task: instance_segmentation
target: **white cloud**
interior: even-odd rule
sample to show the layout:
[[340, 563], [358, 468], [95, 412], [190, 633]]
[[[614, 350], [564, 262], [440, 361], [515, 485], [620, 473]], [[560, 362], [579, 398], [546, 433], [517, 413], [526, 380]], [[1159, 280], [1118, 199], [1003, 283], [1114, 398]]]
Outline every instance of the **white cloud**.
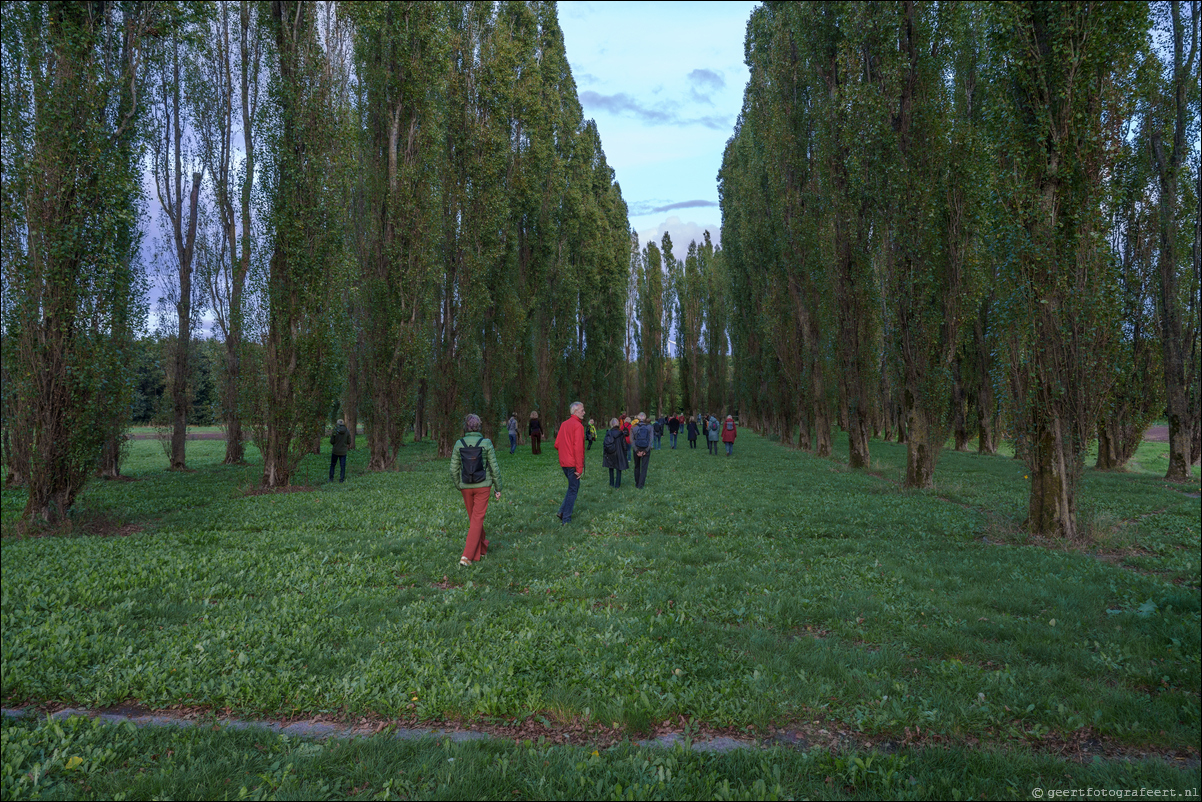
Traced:
[[647, 243], [653, 240], [658, 244], [662, 241], [663, 234], [667, 232], [671, 236], [674, 256], [682, 261], [686, 256], [689, 244], [694, 241], [700, 245], [704, 240], [704, 233], [707, 229], [715, 246], [720, 245], [720, 225], [716, 223], [698, 223], [694, 221], [685, 222], [676, 216], [669, 216], [655, 227], [637, 231], [640, 246], [645, 248]]

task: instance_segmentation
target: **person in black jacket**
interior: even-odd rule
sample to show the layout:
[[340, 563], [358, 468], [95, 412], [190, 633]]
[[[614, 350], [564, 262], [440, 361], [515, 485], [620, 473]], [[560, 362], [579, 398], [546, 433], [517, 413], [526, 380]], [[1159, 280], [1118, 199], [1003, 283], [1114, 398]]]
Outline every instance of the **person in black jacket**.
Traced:
[[695, 416], [690, 416], [687, 425], [687, 434], [690, 448], [696, 449], [696, 447], [699, 430]]
[[670, 446], [672, 450], [676, 449], [678, 435], [681, 421], [679, 416], [675, 414], [668, 418], [667, 425], [670, 438]]
[[339, 419], [330, 439], [332, 450], [329, 472], [329, 482], [333, 483], [334, 477], [335, 465], [340, 463], [340, 483], [345, 482], [346, 470], [346, 459], [348, 451], [350, 435], [343, 419]]
[[531, 453], [537, 455], [541, 453], [541, 441], [543, 434], [543, 430], [539, 420], [537, 411], [532, 411], [530, 417], [528, 428], [528, 432], [531, 442]]
[[603, 466], [609, 469], [610, 487], [615, 488], [620, 488], [622, 470], [628, 470], [629, 464], [626, 454], [625, 443], [625, 435], [620, 426], [618, 419], [614, 418], [610, 422], [610, 427], [603, 439]]

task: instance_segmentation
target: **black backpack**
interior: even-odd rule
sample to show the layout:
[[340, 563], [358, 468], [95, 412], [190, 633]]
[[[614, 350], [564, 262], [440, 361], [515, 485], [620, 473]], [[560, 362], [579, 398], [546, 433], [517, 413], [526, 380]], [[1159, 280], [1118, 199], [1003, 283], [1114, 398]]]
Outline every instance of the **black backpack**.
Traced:
[[663, 424], [661, 420], [656, 420], [653, 426], [654, 432], [657, 436], [662, 436], [663, 432]]
[[486, 480], [487, 474], [484, 463], [482, 446], [478, 445], [484, 440], [482, 436], [475, 446], [467, 446], [464, 437], [458, 442], [462, 444], [459, 450], [461, 461], [461, 481], [465, 484], [477, 484]]
[[644, 450], [648, 449], [651, 443], [651, 427], [645, 424], [641, 424], [637, 428], [634, 435], [633, 442], [634, 446], [640, 450]]
[[603, 453], [608, 456], [617, 456], [619, 449], [619, 442], [620, 434], [615, 434], [613, 430], [608, 430], [603, 440]]

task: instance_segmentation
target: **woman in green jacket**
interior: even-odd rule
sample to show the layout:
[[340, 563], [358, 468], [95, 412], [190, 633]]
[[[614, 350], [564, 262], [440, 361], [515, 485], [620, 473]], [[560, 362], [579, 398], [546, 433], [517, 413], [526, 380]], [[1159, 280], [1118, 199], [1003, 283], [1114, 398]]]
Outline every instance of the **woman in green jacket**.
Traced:
[[464, 551], [459, 564], [466, 567], [486, 554], [489, 542], [485, 537], [483, 522], [487, 511], [490, 489], [498, 501], [501, 497], [501, 481], [494, 445], [480, 433], [481, 420], [476, 414], [469, 414], [465, 420], [465, 433], [453, 447], [450, 469], [452, 479], [461, 492], [469, 517], [469, 528]]

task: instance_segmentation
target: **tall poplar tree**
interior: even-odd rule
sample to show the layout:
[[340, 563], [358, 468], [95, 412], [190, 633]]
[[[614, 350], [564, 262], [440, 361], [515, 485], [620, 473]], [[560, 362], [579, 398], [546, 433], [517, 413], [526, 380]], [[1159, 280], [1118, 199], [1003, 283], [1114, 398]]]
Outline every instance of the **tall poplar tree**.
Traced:
[[997, 134], [1004, 157], [1000, 195], [1006, 214], [1001, 216], [1001, 250], [1009, 255], [1001, 276], [1010, 322], [1008, 340], [1011, 382], [1031, 480], [1027, 525], [1034, 533], [1072, 538], [1077, 532], [1077, 489], [1087, 446], [1094, 436], [1105, 393], [1107, 351], [1115, 336], [1114, 279], [1108, 256], [1099, 247], [1102, 180], [1117, 130], [1107, 130], [1145, 23], [1146, 8], [1138, 4], [1052, 3], [1027, 2], [991, 7], [998, 90]]
[[406, 426], [410, 425], [418, 379], [425, 373], [429, 340], [423, 330], [429, 317], [428, 301], [436, 254], [436, 207], [442, 146], [439, 102], [446, 79], [445, 9], [436, 3], [351, 4], [349, 10], [356, 24], [355, 55], [359, 77], [360, 159], [352, 210], [355, 229], [353, 248], [360, 278], [363, 343], [359, 367], [362, 378], [362, 405], [366, 420], [370, 470], [394, 469]]
[[221, 408], [226, 437], [225, 465], [244, 462], [243, 408], [246, 314], [245, 297], [252, 268], [252, 248], [255, 244], [253, 196], [257, 166], [257, 122], [259, 117], [262, 58], [266, 26], [259, 24], [260, 6], [246, 0], [218, 3], [200, 41], [191, 81], [200, 160], [210, 178], [217, 231], [201, 232], [196, 270], [224, 343], [224, 369], [221, 375]]
[[971, 4], [929, 4], [903, 3], [895, 6], [899, 48], [895, 79], [888, 82], [893, 133], [886, 158], [894, 167], [889, 215], [886, 281], [886, 303], [901, 384], [907, 448], [906, 487], [932, 488], [934, 467], [950, 429], [946, 402], [953, 388], [952, 371], [962, 325], [973, 308], [975, 223], [984, 198], [973, 191], [982, 183], [978, 128], [981, 112], [977, 88], [978, 48], [972, 16], [978, 10]]
[[439, 267], [431, 312], [431, 396], [434, 402], [431, 421], [440, 455], [448, 455], [461, 430], [463, 399], [477, 396], [473, 390], [481, 374], [481, 339], [478, 335], [487, 309], [492, 305], [486, 282], [490, 266], [500, 260], [505, 247], [507, 210], [503, 183], [509, 150], [508, 88], [512, 85], [501, 50], [509, 46], [509, 30], [498, 29], [491, 2], [451, 3], [449, 57], [447, 61], [446, 102], [440, 205]]
[[[1158, 291], [1157, 295], [1170, 446], [1169, 463], [1166, 478], [1182, 481], [1190, 477], [1190, 466], [1202, 456], [1202, 394], [1199, 363], [1202, 357], [1199, 315], [1202, 311], [1202, 215], [1199, 211], [1197, 156], [1198, 151], [1200, 32], [1202, 9], [1197, 2], [1188, 3], [1189, 19], [1184, 18], [1181, 1], [1168, 2], [1168, 20], [1159, 19], [1158, 28], [1168, 34], [1171, 51], [1151, 99], [1151, 108], [1145, 118], [1145, 137], [1153, 158], [1158, 187], [1159, 233], [1157, 264]], [[1186, 165], [1192, 152], [1195, 166], [1192, 177]]]
[[[273, 0], [265, 23], [273, 41], [268, 64], [270, 105], [265, 126], [264, 175], [270, 257], [264, 290], [266, 313], [264, 384], [260, 393], [260, 415], [255, 438], [264, 460], [262, 483], [266, 487], [288, 486], [302, 457], [309, 452], [325, 426], [331, 400], [340, 391], [341, 355], [335, 344], [336, 306], [330, 296], [341, 297], [340, 273], [345, 270], [342, 248], [344, 217], [340, 209], [344, 202], [337, 170], [338, 149], [345, 140], [344, 111], [337, 107], [336, 73], [326, 62], [327, 55], [318, 34], [319, 5], [303, 0]], [[324, 13], [337, 13], [335, 8], [326, 7]]]
[[5, 74], [0, 102], [0, 161], [3, 176], [2, 197], [4, 365], [16, 399], [14, 419], [7, 421], [15, 451], [24, 456], [29, 492], [23, 518], [53, 524], [62, 521], [85, 482], [99, 465], [106, 442], [113, 444], [127, 423], [132, 389], [128, 380], [132, 335], [143, 313], [144, 284], [137, 262], [140, 185], [138, 135], [145, 49], [163, 10], [152, 2], [95, 4], [30, 2], [3, 4], [0, 31], [0, 59]]
[[196, 54], [189, 43], [196, 38], [196, 29], [204, 23], [181, 15], [172, 34], [164, 39], [160, 51], [155, 54], [151, 92], [151, 167], [157, 199], [168, 225], [168, 267], [161, 272], [167, 290], [163, 300], [174, 306], [175, 315], [164, 320], [168, 333], [171, 429], [169, 463], [172, 470], [186, 469], [186, 431], [190, 402], [189, 381], [191, 377], [190, 361], [194, 335], [203, 300], [200, 283], [193, 285], [193, 269], [201, 186], [204, 169], [198, 157], [195, 135], [194, 105], [186, 95], [200, 95], [201, 86], [185, 86], [186, 75]]

